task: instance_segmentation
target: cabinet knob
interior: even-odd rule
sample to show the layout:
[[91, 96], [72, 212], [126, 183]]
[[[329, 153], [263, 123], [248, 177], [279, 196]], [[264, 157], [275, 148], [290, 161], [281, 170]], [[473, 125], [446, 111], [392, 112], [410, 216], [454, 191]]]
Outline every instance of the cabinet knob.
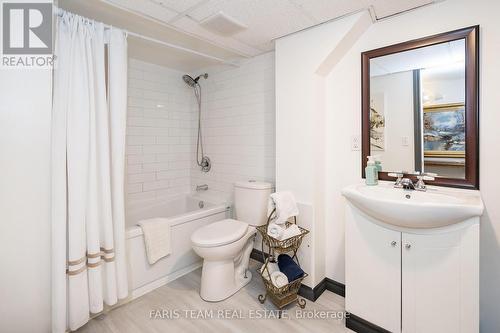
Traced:
[[397, 244], [397, 242], [395, 241], [393, 241], [390, 243], [392, 247], [395, 247]]
[[407, 243], [406, 242], [405, 247], [406, 249], [410, 249], [411, 248], [411, 244]]

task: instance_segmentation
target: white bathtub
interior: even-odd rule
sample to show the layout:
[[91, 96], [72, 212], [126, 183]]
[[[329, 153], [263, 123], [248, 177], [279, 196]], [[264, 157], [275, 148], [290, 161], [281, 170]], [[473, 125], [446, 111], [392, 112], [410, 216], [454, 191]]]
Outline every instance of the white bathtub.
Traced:
[[[127, 244], [129, 267], [129, 281], [132, 291], [132, 298], [138, 297], [175, 279], [201, 266], [202, 262], [192, 249], [190, 239], [191, 235], [196, 229], [213, 222], [228, 218], [230, 214], [228, 205], [224, 203], [218, 204], [189, 195], [180, 196], [164, 202], [147, 205], [137, 206], [127, 211], [126, 223], [127, 227]], [[149, 264], [147, 260], [142, 229], [136, 225], [137, 221], [154, 217], [167, 217], [171, 219], [172, 253], [168, 256], [161, 259], [153, 265]], [[202, 208], [199, 203], [203, 201]]]

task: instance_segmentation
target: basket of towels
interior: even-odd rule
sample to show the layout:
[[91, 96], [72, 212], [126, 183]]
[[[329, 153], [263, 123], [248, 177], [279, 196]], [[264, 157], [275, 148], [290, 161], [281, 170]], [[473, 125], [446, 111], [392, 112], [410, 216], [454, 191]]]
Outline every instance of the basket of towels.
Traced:
[[[297, 302], [300, 307], [304, 308], [306, 303], [304, 299], [299, 299], [297, 295], [303, 279], [309, 275], [301, 269], [297, 254], [303, 238], [309, 231], [297, 225], [297, 217], [299, 213], [293, 194], [289, 192], [279, 192], [271, 194], [269, 202], [269, 215], [267, 223], [257, 228], [262, 237], [262, 250], [264, 257], [267, 252], [267, 258], [260, 270], [260, 273], [266, 289], [266, 295], [259, 295], [259, 301], [263, 304], [268, 296], [279, 309], [293, 302]], [[263, 251], [266, 244], [268, 251]]]
[[277, 192], [270, 195], [269, 206], [269, 215], [267, 224], [256, 227], [263, 239], [263, 244], [267, 245], [271, 250], [279, 254], [283, 253], [294, 252], [292, 257], [295, 257], [296, 251], [300, 246], [303, 238], [309, 231], [297, 225], [297, 218], [299, 211], [292, 192]]
[[[263, 266], [260, 271], [266, 290], [266, 295], [260, 295], [259, 299], [261, 303], [263, 303], [268, 295], [273, 302], [279, 309], [295, 301], [298, 301], [297, 295], [303, 279], [308, 276], [290, 256], [286, 254], [280, 254], [277, 259], [277, 263], [273, 258], [269, 257]], [[305, 305], [305, 301], [302, 303], [298, 302], [302, 309]]]
[[309, 231], [297, 225], [296, 222], [288, 222], [288, 221], [281, 225], [273, 223], [258, 227], [257, 228], [268, 246], [273, 249], [277, 253], [286, 253], [291, 251], [295, 251], [300, 247], [303, 238]]

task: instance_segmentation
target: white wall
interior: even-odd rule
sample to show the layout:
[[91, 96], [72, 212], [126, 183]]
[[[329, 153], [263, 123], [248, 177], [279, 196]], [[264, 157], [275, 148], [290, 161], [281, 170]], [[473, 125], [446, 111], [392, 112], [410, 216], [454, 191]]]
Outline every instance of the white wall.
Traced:
[[0, 332], [49, 332], [51, 319], [51, 254], [50, 231], [50, 136], [52, 75], [50, 70], [34, 69], [0, 69], [0, 175], [0, 270]]
[[[340, 194], [341, 188], [351, 183], [361, 181], [361, 159], [359, 151], [350, 151], [351, 136], [361, 134], [361, 82], [360, 53], [369, 50], [417, 38], [477, 24], [481, 25], [480, 62], [481, 66], [480, 79], [480, 148], [481, 152], [480, 161], [481, 192], [487, 210], [481, 220], [481, 332], [500, 332], [500, 317], [498, 313], [500, 270], [500, 207], [497, 202], [500, 195], [500, 180], [497, 166], [500, 162], [499, 138], [497, 134], [500, 116], [496, 91], [500, 85], [500, 68], [498, 64], [500, 26], [497, 15], [500, 11], [500, 2], [484, 0], [477, 1], [459, 0], [448, 0], [375, 23], [366, 32], [331, 71], [323, 88], [326, 93], [326, 116], [325, 120], [326, 148], [324, 181], [326, 188], [325, 200], [327, 204], [324, 219], [326, 243], [324, 259], [326, 263], [326, 276], [344, 283], [344, 201]], [[310, 91], [316, 87], [310, 79], [315, 67], [308, 62], [317, 60], [316, 54], [324, 52], [325, 44], [335, 46], [337, 38], [336, 32], [352, 23], [352, 16], [277, 41], [276, 51], [277, 83], [277, 169], [279, 187], [289, 186], [301, 193], [301, 201], [310, 198], [310, 188], [313, 169], [311, 165], [304, 167], [300, 163], [289, 171], [280, 163], [291, 161], [297, 151], [309, 151], [313, 149], [312, 133], [310, 123], [293, 105], [299, 105], [300, 109], [309, 111], [308, 118], [316, 117], [312, 113], [322, 111], [315, 107], [314, 96]], [[287, 138], [285, 129], [298, 130], [302, 122], [305, 128], [302, 137], [304, 141], [294, 140], [288, 147], [284, 144]], [[301, 90], [289, 89], [286, 82], [293, 77], [286, 72], [294, 72], [294, 81], [305, 83]], [[300, 57], [305, 69], [298, 68]], [[284, 54], [296, 60], [290, 62]], [[313, 157], [308, 154], [305, 158]]]
[[[415, 170], [414, 145], [414, 117], [413, 94], [413, 71], [402, 72], [373, 77], [371, 78], [370, 91], [372, 95], [379, 93], [384, 93], [385, 140], [385, 149], [381, 151], [372, 150], [371, 155], [377, 155], [381, 157], [382, 165], [384, 171], [398, 171], [400, 170], [411, 171]], [[403, 144], [403, 136], [408, 140]]]
[[[202, 90], [202, 124], [204, 151], [212, 161], [212, 169], [207, 173], [201, 172], [195, 161], [193, 152], [191, 176], [192, 188], [201, 184], [208, 184], [209, 188], [207, 195], [214, 196], [220, 199], [232, 201], [234, 182], [244, 180], [268, 181], [274, 183], [275, 179], [275, 118], [274, 59], [274, 53], [267, 53], [241, 62], [239, 67], [218, 66], [204, 69], [192, 75], [198, 75], [205, 72], [209, 74], [208, 79], [200, 79]], [[193, 106], [193, 111], [197, 120], [197, 106]], [[197, 123], [194, 127], [194, 145], [196, 137]]]
[[[325, 126], [333, 123], [344, 132], [354, 126], [353, 122], [343, 119], [350, 114], [346, 111], [346, 115], [337, 115], [337, 120], [326, 119], [331, 112], [324, 104], [325, 97], [330, 91], [325, 88], [324, 78], [315, 72], [323, 71], [325, 63], [332, 64], [340, 58], [335, 49], [349, 48], [351, 32], [364, 25], [359, 23], [366, 19], [367, 13], [350, 16], [341, 21], [337, 21], [280, 39], [276, 41], [276, 178], [277, 190], [288, 190], [293, 192], [300, 205], [299, 223], [313, 232], [305, 238], [299, 253], [304, 257], [301, 261], [310, 275], [304, 283], [313, 287], [325, 277], [325, 241], [343, 249], [343, 235], [330, 235], [325, 239], [325, 228], [324, 217], [325, 207], [332, 204], [326, 196], [325, 174], [330, 173], [331, 169], [326, 168], [325, 160], [326, 154], [326, 137], [332, 134], [327, 132], [338, 129]], [[337, 164], [342, 165], [347, 164], [343, 154], [337, 156]], [[335, 256], [338, 251], [330, 251]]]
[[177, 194], [190, 192], [190, 167], [193, 154], [193, 120], [194, 114], [191, 110], [194, 103], [193, 91], [182, 80], [183, 73], [178, 71], [133, 59], [129, 59], [129, 64], [127, 138], [127, 203], [128, 207], [148, 201], [153, 201]]

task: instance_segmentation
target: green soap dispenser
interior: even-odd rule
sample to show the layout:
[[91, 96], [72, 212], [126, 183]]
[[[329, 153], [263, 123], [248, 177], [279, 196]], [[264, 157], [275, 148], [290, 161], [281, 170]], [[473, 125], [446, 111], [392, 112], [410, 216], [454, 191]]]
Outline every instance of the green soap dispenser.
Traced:
[[366, 185], [372, 186], [378, 184], [378, 172], [374, 157], [372, 156], [368, 156], [368, 161], [367, 165], [365, 169], [365, 181]]
[[375, 162], [375, 166], [376, 164], [377, 170], [378, 172], [382, 172], [382, 164], [381, 160], [380, 155], [376, 155], [375, 157], [374, 155]]

